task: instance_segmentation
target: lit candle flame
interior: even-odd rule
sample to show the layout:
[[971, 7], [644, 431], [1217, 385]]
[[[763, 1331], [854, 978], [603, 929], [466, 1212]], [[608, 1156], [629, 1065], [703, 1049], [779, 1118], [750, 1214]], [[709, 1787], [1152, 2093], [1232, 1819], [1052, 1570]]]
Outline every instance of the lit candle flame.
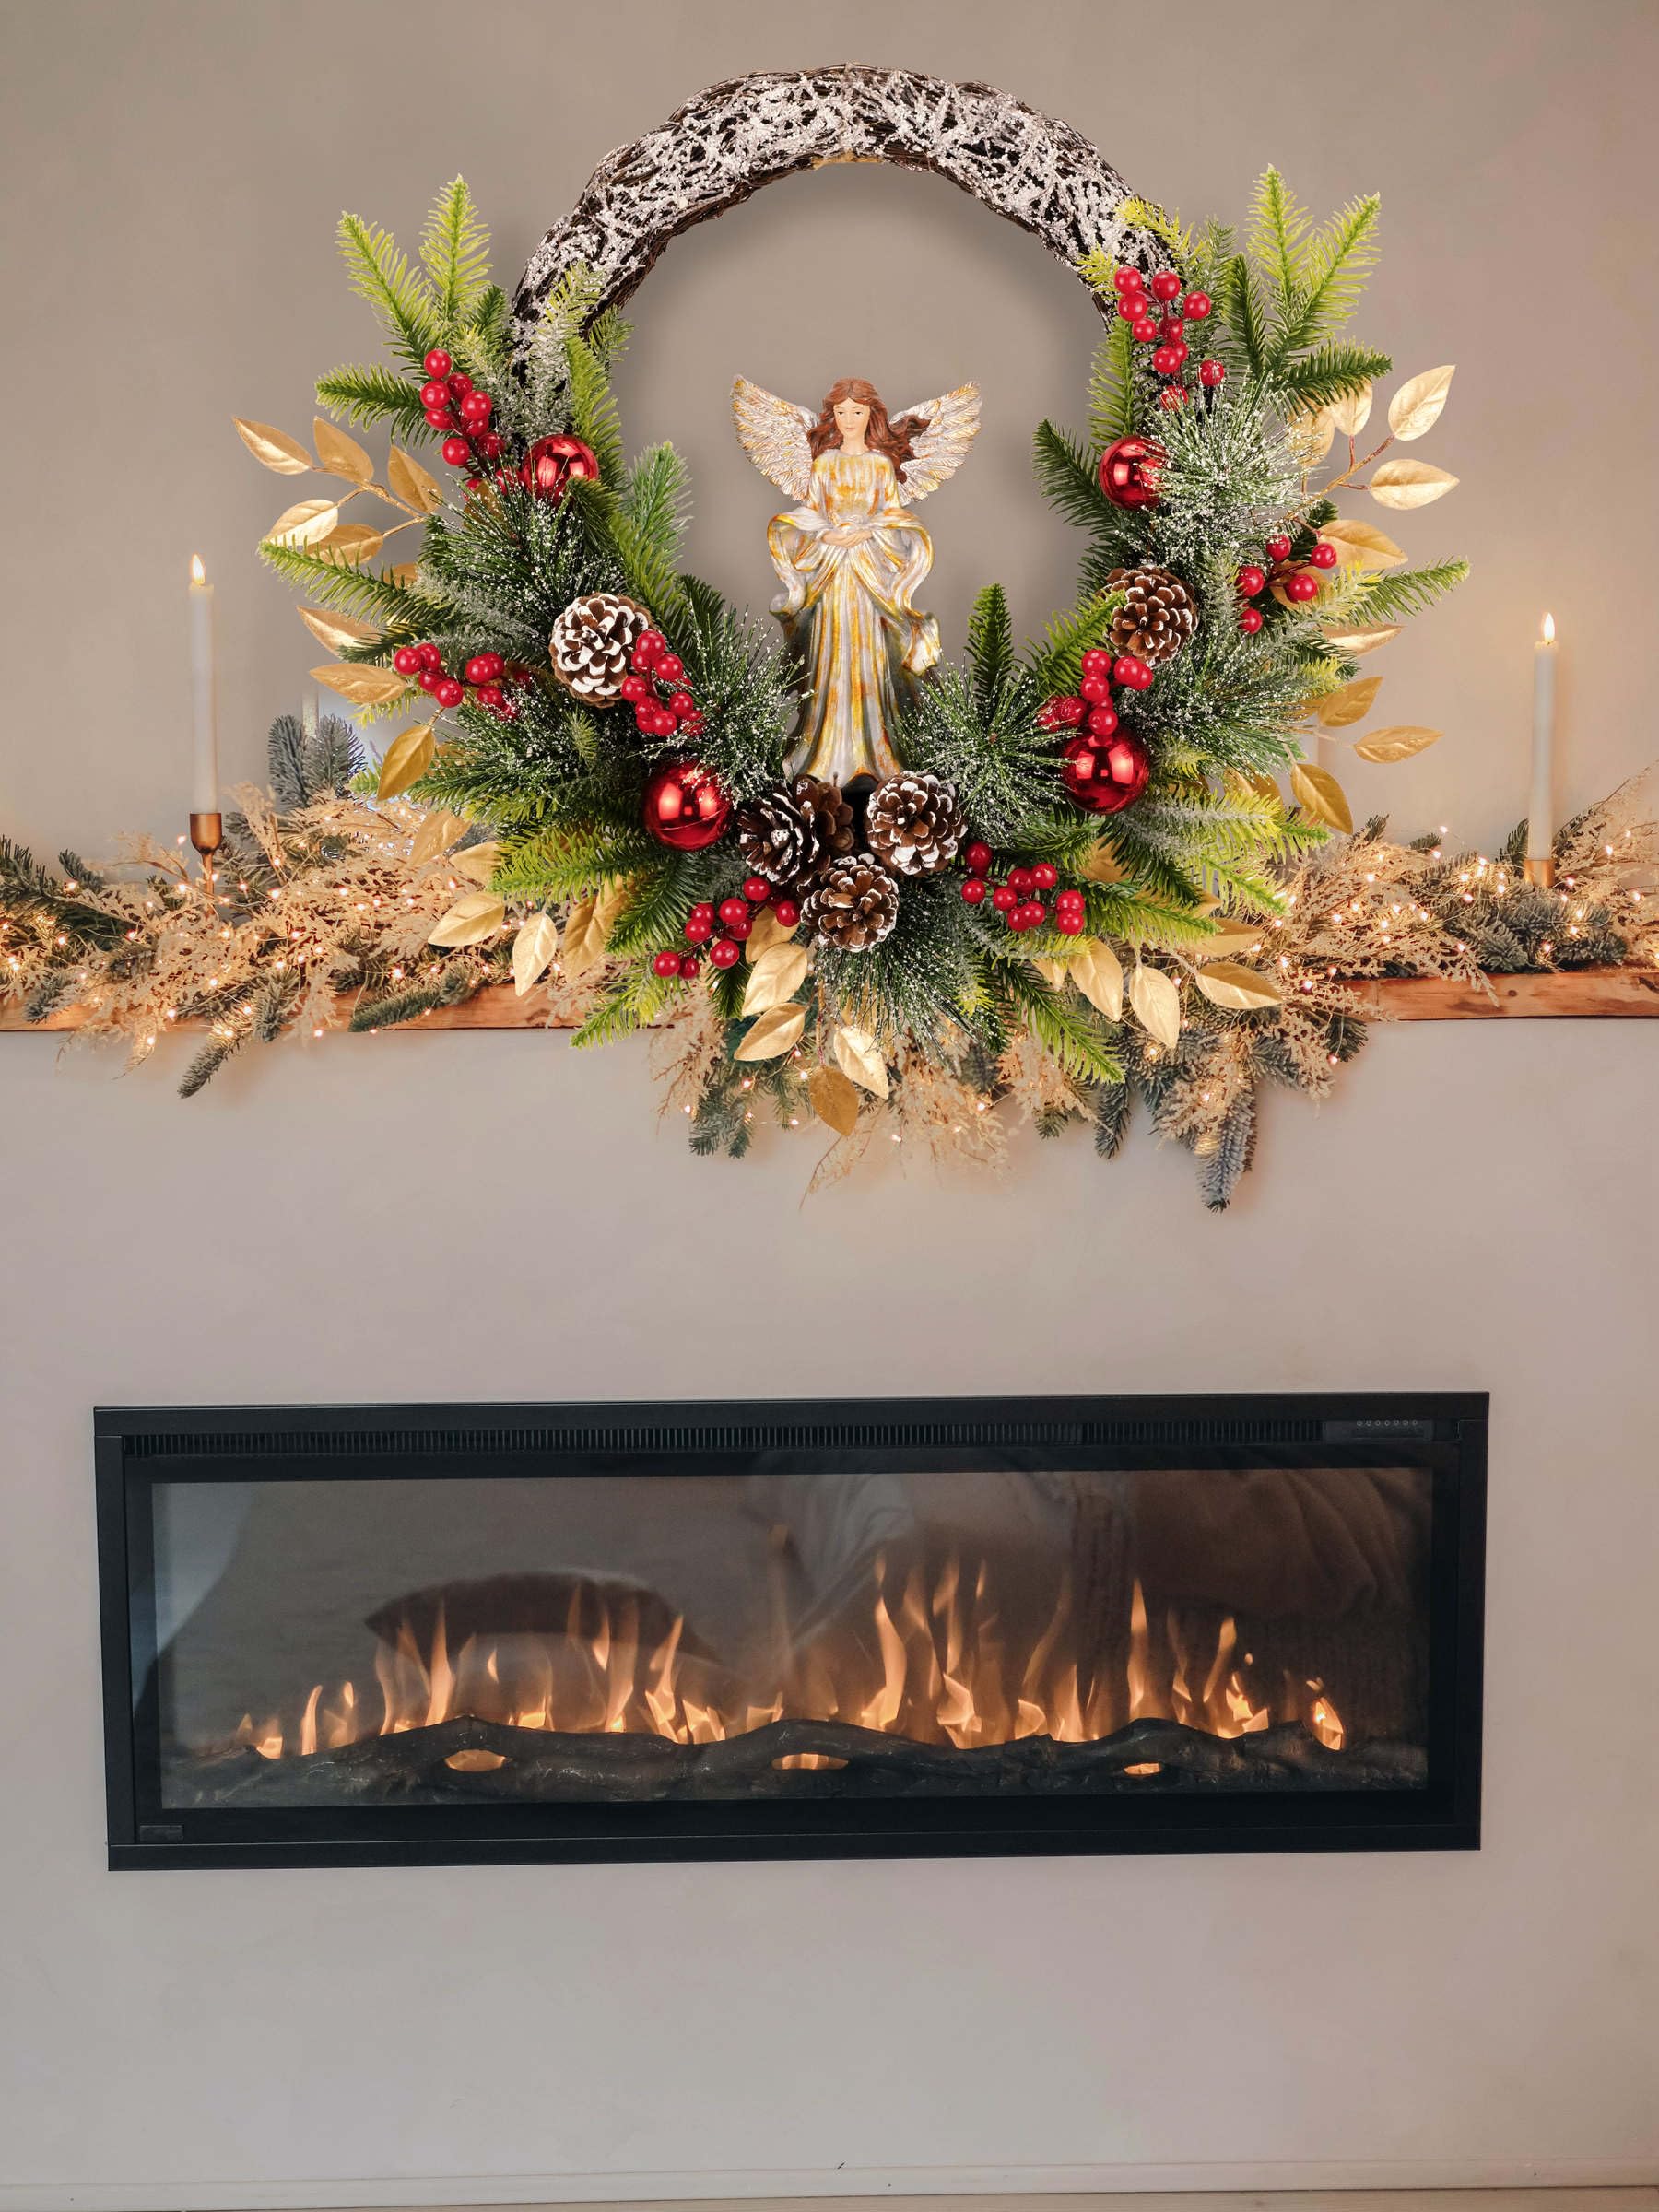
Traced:
[[1540, 636], [1543, 642], [1551, 644], [1555, 641], [1556, 634], [1555, 619], [1552, 613], [1547, 611], [1542, 618]]
[[194, 583], [200, 584], [206, 582], [205, 566], [199, 555], [192, 555], [190, 566], [191, 579]]

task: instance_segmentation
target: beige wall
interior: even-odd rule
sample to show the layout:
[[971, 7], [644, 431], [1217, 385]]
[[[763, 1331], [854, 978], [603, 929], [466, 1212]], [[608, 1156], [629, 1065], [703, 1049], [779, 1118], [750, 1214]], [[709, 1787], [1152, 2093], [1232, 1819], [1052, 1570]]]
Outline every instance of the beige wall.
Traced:
[[[374, 1039], [265, 1053], [186, 1108], [156, 1065], [127, 1082], [41, 1040], [0, 1039], [0, 1341], [6, 1441], [0, 1510], [0, 2206], [299, 2205], [682, 2191], [1650, 2178], [1658, 2171], [1654, 1914], [1652, 1030], [1409, 1030], [1381, 1039], [1328, 1111], [1273, 1103], [1257, 1175], [1225, 1221], [1201, 1213], [1184, 1159], [1140, 1140], [1113, 1170], [1078, 1143], [1022, 1147], [1000, 1186], [885, 1174], [797, 1210], [807, 1156], [774, 1143], [748, 1168], [693, 1163], [655, 1124], [640, 1053], [582, 1059], [535, 1038]], [[1477, 1856], [109, 1877], [102, 1873], [88, 1412], [99, 1401], [1389, 1385], [1488, 1386], [1495, 1392], [1488, 1847]], [[1639, 412], [1652, 369], [1653, 9], [1626, 5], [1245, 8], [666, 6], [56, 5], [9, 11], [4, 93], [10, 415], [0, 824], [43, 847], [182, 826], [182, 566], [199, 547], [220, 580], [229, 771], [257, 773], [265, 723], [302, 684], [309, 643], [250, 547], [282, 496], [229, 434], [232, 411], [304, 428], [309, 377], [373, 347], [329, 247], [342, 203], [413, 234], [434, 183], [464, 168], [514, 270], [598, 159], [706, 81], [757, 66], [866, 57], [1000, 82], [1094, 136], [1135, 187], [1194, 211], [1234, 206], [1269, 158], [1317, 205], [1380, 186], [1389, 238], [1371, 325], [1409, 370], [1458, 360], [1453, 406], [1423, 448], [1465, 487], [1402, 532], [1414, 552], [1469, 551], [1476, 581], [1388, 661], [1387, 718], [1443, 725], [1447, 742], [1407, 769], [1355, 775], [1356, 800], [1491, 838], [1521, 809], [1530, 630], [1547, 603], [1563, 631], [1567, 800], [1592, 798], [1649, 759], [1655, 451]], [[1025, 442], [1041, 411], [1077, 417], [1091, 320], [1081, 292], [1032, 244], [935, 182], [859, 169], [790, 182], [672, 248], [639, 300], [640, 352], [622, 380], [633, 437], [675, 436], [699, 470], [695, 559], [735, 594], [761, 598], [767, 493], [730, 442], [724, 394], [737, 369], [804, 398], [853, 370], [905, 401], [975, 374], [987, 389], [987, 432], [936, 507], [938, 611], [956, 641], [971, 586], [997, 572], [1032, 626], [1065, 594], [1070, 547], [1028, 486]], [[206, 1192], [232, 1231], [219, 1258], [191, 1232]]]

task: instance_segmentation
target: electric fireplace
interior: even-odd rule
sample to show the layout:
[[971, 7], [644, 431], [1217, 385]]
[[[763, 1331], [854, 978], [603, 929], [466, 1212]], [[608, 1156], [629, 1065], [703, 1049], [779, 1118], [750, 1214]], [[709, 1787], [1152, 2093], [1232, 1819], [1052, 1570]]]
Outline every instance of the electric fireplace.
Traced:
[[1484, 1394], [100, 1411], [96, 1429], [112, 1866], [1477, 1846], [1486, 1408]]

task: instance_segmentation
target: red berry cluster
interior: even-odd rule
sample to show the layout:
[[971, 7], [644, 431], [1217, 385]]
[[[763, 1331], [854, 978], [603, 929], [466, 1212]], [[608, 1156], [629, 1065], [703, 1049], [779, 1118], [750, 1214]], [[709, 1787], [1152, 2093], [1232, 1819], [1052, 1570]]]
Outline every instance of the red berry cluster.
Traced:
[[730, 895], [718, 902], [701, 901], [692, 906], [683, 925], [683, 935], [692, 949], [684, 954], [666, 948], [654, 956], [653, 971], [659, 977], [694, 979], [701, 970], [698, 948], [707, 946], [709, 960], [719, 969], [730, 968], [741, 958], [741, 943], [750, 935], [754, 918], [751, 909], [770, 901], [781, 925], [791, 929], [799, 920], [799, 904], [788, 897], [773, 898], [773, 888], [765, 877], [753, 874], [742, 885], [741, 895]]
[[419, 688], [430, 696], [441, 710], [460, 707], [471, 690], [472, 700], [504, 721], [516, 720], [520, 709], [503, 689], [504, 679], [519, 684], [529, 680], [530, 672], [519, 664], [508, 664], [494, 651], [474, 655], [465, 662], [465, 680], [445, 672], [441, 650], [433, 642], [424, 642], [398, 648], [393, 656], [393, 665], [399, 675], [414, 678]]
[[[1035, 893], [1053, 891], [1058, 880], [1056, 868], [1048, 862], [1010, 868], [1001, 881], [989, 880], [994, 858], [990, 847], [981, 841], [968, 845], [962, 857], [969, 873], [959, 888], [963, 900], [975, 907], [988, 900], [1010, 930], [1020, 933], [1041, 925], [1051, 918], [1049, 909]], [[1066, 888], [1053, 893], [1053, 921], [1065, 935], [1081, 934], [1085, 924], [1085, 902], [1082, 891]]]
[[1090, 648], [1081, 657], [1081, 678], [1077, 694], [1051, 696], [1038, 712], [1038, 726], [1051, 732], [1086, 728], [1090, 735], [1102, 738], [1111, 736], [1119, 727], [1119, 717], [1111, 701], [1112, 685], [1135, 691], [1146, 690], [1153, 681], [1154, 670], [1147, 663], [1134, 654], [1114, 655], [1101, 648]]
[[1327, 540], [1315, 538], [1303, 562], [1292, 559], [1292, 539], [1282, 532], [1265, 540], [1264, 550], [1268, 568], [1249, 562], [1240, 568], [1236, 581], [1241, 602], [1239, 625], [1246, 634], [1254, 634], [1263, 628], [1264, 610], [1253, 602], [1275, 582], [1281, 586], [1287, 598], [1297, 604], [1308, 604], [1317, 597], [1322, 585], [1315, 571], [1327, 571], [1335, 566], [1339, 558], [1337, 546]]
[[438, 347], [426, 355], [424, 364], [429, 381], [421, 388], [420, 398], [428, 425], [434, 429], [450, 432], [440, 448], [444, 461], [453, 467], [476, 470], [500, 458], [504, 440], [489, 427], [495, 403], [489, 394], [475, 387], [467, 372], [453, 370], [451, 354]]
[[[1138, 343], [1153, 346], [1151, 367], [1168, 381], [1160, 401], [1166, 410], [1182, 406], [1188, 396], [1182, 371], [1191, 353], [1184, 335], [1186, 324], [1204, 321], [1213, 312], [1211, 297], [1197, 288], [1184, 294], [1181, 277], [1171, 270], [1155, 273], [1148, 288], [1139, 270], [1125, 265], [1113, 274], [1120, 316], [1130, 324], [1131, 336]], [[1219, 359], [1204, 358], [1198, 366], [1200, 386], [1209, 390], [1220, 385], [1227, 372]]]
[[634, 706], [636, 724], [642, 735], [665, 738], [678, 732], [693, 737], [703, 729], [703, 718], [691, 691], [686, 687], [684, 664], [659, 630], [648, 629], [640, 634], [632, 650], [629, 673], [621, 679], [620, 696]]

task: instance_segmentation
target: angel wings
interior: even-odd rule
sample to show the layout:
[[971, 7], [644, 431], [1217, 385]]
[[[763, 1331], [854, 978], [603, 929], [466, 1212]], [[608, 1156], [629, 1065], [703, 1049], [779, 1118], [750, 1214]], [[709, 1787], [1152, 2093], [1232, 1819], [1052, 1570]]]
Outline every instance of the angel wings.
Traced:
[[[738, 438], [757, 468], [789, 497], [802, 503], [809, 498], [814, 458], [808, 436], [821, 418], [738, 376], [733, 386], [733, 410]], [[892, 416], [896, 427], [907, 417], [923, 427], [911, 429], [911, 455], [898, 472], [898, 500], [911, 506], [935, 490], [958, 469], [980, 427], [981, 398], [978, 386], [971, 382]], [[889, 420], [877, 400], [882, 427]], [[859, 386], [860, 398], [869, 386]]]

